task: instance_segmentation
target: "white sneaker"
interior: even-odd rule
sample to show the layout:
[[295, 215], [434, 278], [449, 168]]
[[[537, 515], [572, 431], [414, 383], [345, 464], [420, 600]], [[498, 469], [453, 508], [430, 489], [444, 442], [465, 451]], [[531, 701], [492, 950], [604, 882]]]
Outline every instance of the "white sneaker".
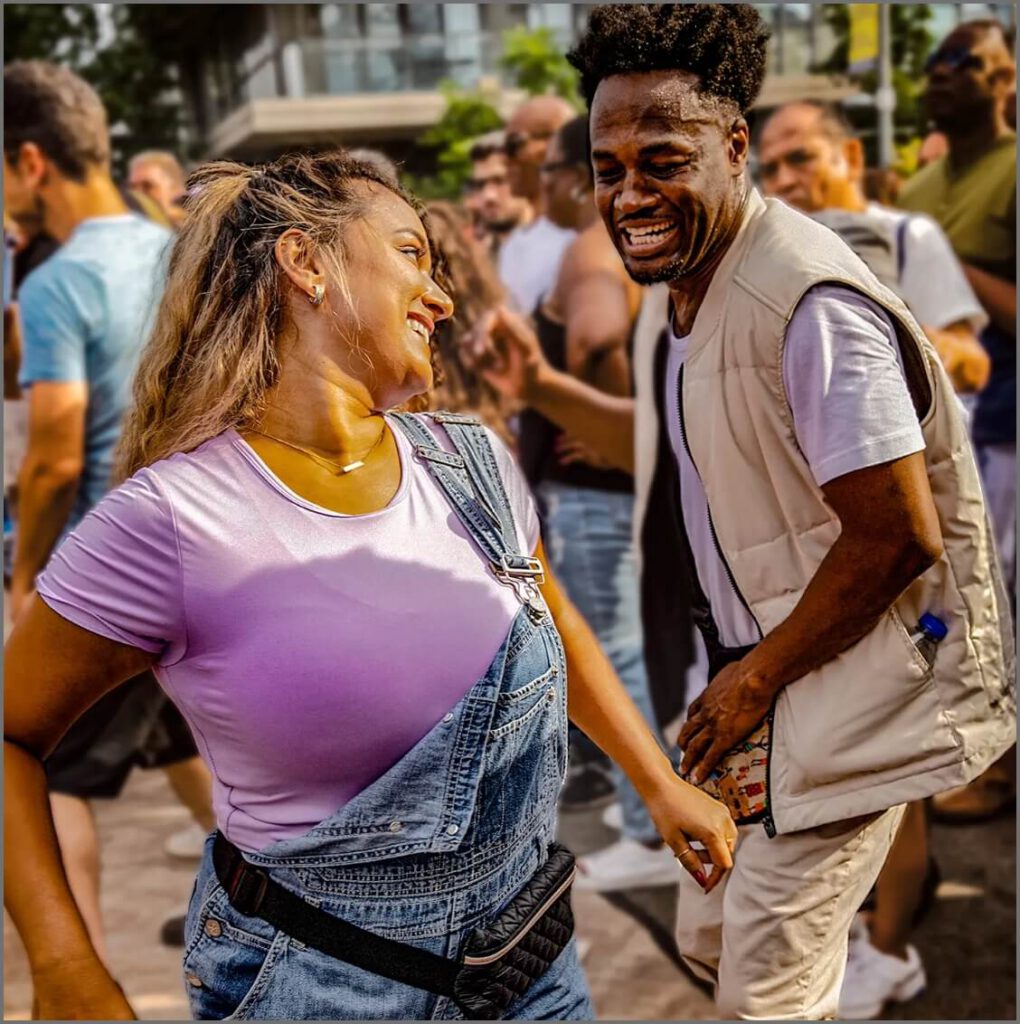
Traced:
[[164, 844], [164, 850], [167, 855], [177, 859], [188, 860], [199, 860], [203, 857], [207, 833], [198, 825], [193, 823], [185, 828], [171, 835]]
[[853, 942], [839, 1001], [839, 1015], [840, 1019], [873, 1020], [879, 1017], [888, 1002], [905, 1003], [921, 994], [926, 986], [926, 976], [922, 963], [915, 947], [907, 945], [907, 960], [882, 953], [872, 945], [866, 936]]
[[649, 848], [637, 841], [624, 837], [607, 847], [578, 859], [575, 887], [580, 890], [607, 892], [624, 890], [634, 888], [677, 884], [682, 868], [668, 847]]
[[623, 817], [622, 806], [619, 801], [615, 801], [603, 811], [601, 818], [604, 825], [609, 828], [619, 832], [623, 830]]

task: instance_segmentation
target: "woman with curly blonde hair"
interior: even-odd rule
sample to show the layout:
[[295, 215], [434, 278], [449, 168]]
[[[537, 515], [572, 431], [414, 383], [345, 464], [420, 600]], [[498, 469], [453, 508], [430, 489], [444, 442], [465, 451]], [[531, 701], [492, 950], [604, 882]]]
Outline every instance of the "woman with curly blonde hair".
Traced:
[[[123, 480], [59, 548], [7, 643], [5, 690], [6, 904], [29, 952], [40, 1018], [124, 1019], [132, 1010], [94, 951], [64, 875], [47, 805], [42, 761], [71, 722], [105, 692], [150, 666], [187, 719], [213, 776], [217, 830], [208, 839], [188, 915], [183, 968], [193, 1013], [199, 1019], [527, 1018], [588, 1019], [593, 1015], [572, 936], [570, 853], [554, 842], [556, 797], [565, 769], [567, 714], [625, 767], [681, 861], [711, 888], [729, 869], [735, 832], [725, 808], [676, 778], [580, 617], [547, 573], [530, 496], [503, 444], [473, 418], [388, 412], [431, 387], [433, 329], [452, 314], [451, 300], [433, 277], [433, 248], [418, 205], [393, 182], [343, 153], [286, 158], [259, 168], [218, 162], [196, 172], [188, 218], [176, 241], [155, 329], [142, 360], [122, 453]], [[704, 841], [714, 866], [707, 879], [687, 836]]]

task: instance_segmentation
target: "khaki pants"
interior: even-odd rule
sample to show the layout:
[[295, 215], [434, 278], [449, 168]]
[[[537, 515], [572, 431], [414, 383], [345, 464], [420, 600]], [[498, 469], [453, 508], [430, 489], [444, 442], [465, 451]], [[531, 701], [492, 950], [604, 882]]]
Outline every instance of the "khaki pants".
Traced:
[[697, 975], [715, 984], [718, 1012], [723, 1019], [834, 1019], [846, 963], [849, 926], [881, 870], [903, 815], [903, 806], [880, 813], [769, 839], [760, 824], [741, 827], [733, 871], [723, 883], [707, 896], [686, 872], [681, 872], [676, 933], [679, 951]]

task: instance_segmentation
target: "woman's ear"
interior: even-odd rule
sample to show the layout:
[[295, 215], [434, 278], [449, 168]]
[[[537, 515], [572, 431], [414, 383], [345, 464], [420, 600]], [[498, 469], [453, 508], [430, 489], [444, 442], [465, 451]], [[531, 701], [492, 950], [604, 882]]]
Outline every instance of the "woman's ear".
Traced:
[[307, 234], [299, 229], [291, 228], [281, 234], [274, 247], [274, 255], [278, 264], [295, 287], [316, 304], [316, 295], [319, 302], [325, 289], [325, 276], [315, 248]]

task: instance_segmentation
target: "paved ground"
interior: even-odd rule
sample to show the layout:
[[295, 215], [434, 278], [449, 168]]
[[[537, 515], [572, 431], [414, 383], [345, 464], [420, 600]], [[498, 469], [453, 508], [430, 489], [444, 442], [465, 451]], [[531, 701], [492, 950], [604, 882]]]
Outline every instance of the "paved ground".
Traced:
[[[900, 1019], [1015, 1019], [1015, 822], [1009, 818], [985, 825], [963, 829], [936, 829], [935, 843], [944, 878], [938, 905], [917, 939], [929, 973], [928, 992], [895, 1014]], [[159, 926], [165, 917], [182, 909], [189, 896], [193, 867], [165, 857], [162, 842], [186, 822], [185, 812], [176, 805], [160, 772], [135, 772], [122, 799], [98, 808], [105, 855], [105, 908], [114, 968], [141, 1018], [182, 1019], [188, 1015], [179, 970], [179, 952], [158, 945]], [[610, 1019], [687, 1020], [713, 1018], [712, 1001], [682, 971], [669, 954], [669, 930], [674, 910], [672, 888], [639, 891], [611, 900], [581, 892], [574, 897], [579, 935], [592, 943], [585, 959], [599, 1016]], [[30, 1011], [30, 992], [23, 953], [11, 927], [5, 919], [4, 1019], [25, 1019]], [[580, 853], [610, 837], [594, 812], [563, 817], [563, 835]]]

